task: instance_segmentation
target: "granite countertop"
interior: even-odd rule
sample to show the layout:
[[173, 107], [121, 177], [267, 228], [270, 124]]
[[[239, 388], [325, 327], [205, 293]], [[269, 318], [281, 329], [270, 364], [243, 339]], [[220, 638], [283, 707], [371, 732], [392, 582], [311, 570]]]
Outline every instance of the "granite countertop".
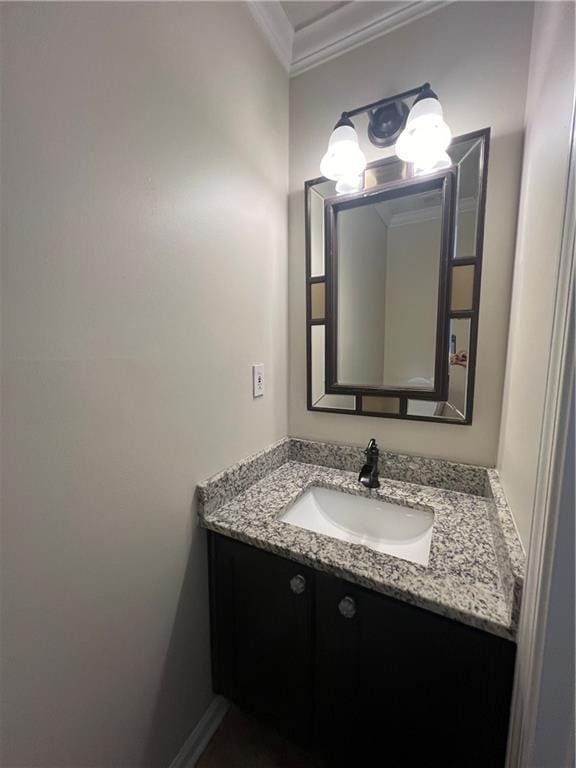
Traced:
[[[357, 473], [364, 456], [359, 448], [291, 439], [286, 439], [198, 486], [200, 522], [204, 527], [385, 594], [508, 639], [515, 639], [522, 585], [525, 557], [495, 470], [420, 457], [381, 452], [380, 489], [369, 491], [357, 482]], [[311, 486], [331, 488], [347, 493], [433, 510], [434, 522], [429, 562], [426, 566], [374, 551], [363, 545], [345, 542], [288, 524], [279, 519], [283, 512]]]

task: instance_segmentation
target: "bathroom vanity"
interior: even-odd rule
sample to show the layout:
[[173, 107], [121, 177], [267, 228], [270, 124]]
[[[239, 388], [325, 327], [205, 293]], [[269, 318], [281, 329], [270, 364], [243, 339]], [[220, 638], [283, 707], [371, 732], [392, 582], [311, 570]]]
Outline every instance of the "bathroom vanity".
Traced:
[[[388, 453], [381, 458], [381, 487], [376, 491], [365, 491], [356, 480], [363, 453], [358, 448], [287, 439], [199, 486], [200, 520], [208, 528], [214, 689], [298, 742], [319, 750], [335, 765], [452, 766], [503, 766], [515, 654], [515, 635], [525, 560], [494, 470]], [[376, 542], [353, 543], [291, 523], [289, 512], [312, 487], [388, 503], [434, 515], [428, 564], [410, 561], [373, 548]]]

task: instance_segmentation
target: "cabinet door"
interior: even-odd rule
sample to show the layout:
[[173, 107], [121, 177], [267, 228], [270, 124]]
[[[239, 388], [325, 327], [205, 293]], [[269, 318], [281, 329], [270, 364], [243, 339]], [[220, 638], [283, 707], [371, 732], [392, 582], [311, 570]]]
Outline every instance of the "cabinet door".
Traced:
[[308, 743], [312, 725], [312, 641], [314, 590], [314, 572], [293, 562], [240, 543], [210, 534], [213, 681], [215, 690], [231, 699], [243, 708], [270, 722], [287, 735], [301, 743]]
[[503, 767], [514, 655], [512, 644], [434, 614], [324, 575], [317, 576], [317, 669], [316, 691], [320, 742], [331, 752], [333, 764], [391, 765], [406, 768], [492, 768]]

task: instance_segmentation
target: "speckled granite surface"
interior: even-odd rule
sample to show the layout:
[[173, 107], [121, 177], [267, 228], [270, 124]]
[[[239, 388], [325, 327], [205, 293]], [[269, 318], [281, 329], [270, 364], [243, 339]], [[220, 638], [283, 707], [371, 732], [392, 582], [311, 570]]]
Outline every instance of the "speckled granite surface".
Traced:
[[290, 439], [286, 438], [282, 440], [213, 476], [206, 482], [198, 485], [198, 496], [201, 508], [205, 515], [228, 501], [254, 484], [289, 460]]
[[[380, 450], [380, 474], [390, 479], [442, 488], [480, 496], [485, 495], [486, 469], [472, 465], [460, 464], [427, 457], [406, 455]], [[356, 472], [365, 460], [364, 449], [359, 447], [310, 441], [291, 438], [289, 453], [291, 460]]]
[[486, 478], [486, 496], [488, 500], [488, 509], [495, 551], [497, 558], [501, 583], [510, 606], [512, 628], [516, 629], [518, 625], [526, 562], [526, 557], [521, 543], [503, 490], [496, 470], [488, 468]]
[[[232, 467], [198, 486], [199, 513], [202, 526], [209, 529], [289, 558], [391, 596], [509, 639], [515, 639], [524, 565], [524, 556], [496, 471], [437, 460], [386, 453], [381, 464], [380, 489], [368, 492], [357, 481], [357, 472], [363, 457], [361, 449], [290, 439], [285, 439], [266, 450]], [[435, 516], [429, 563], [426, 567], [284, 523], [277, 518], [311, 486], [326, 487], [357, 495], [372, 496], [404, 505], [431, 508]]]

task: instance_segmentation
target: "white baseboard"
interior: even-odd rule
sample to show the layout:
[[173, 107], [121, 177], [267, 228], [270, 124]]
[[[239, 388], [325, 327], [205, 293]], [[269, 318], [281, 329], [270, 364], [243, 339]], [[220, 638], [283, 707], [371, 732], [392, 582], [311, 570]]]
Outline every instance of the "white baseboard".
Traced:
[[210, 704], [192, 732], [187, 739], [171, 764], [169, 768], [193, 768], [202, 754], [211, 738], [219, 726], [229, 707], [229, 702], [222, 697], [216, 696]]

